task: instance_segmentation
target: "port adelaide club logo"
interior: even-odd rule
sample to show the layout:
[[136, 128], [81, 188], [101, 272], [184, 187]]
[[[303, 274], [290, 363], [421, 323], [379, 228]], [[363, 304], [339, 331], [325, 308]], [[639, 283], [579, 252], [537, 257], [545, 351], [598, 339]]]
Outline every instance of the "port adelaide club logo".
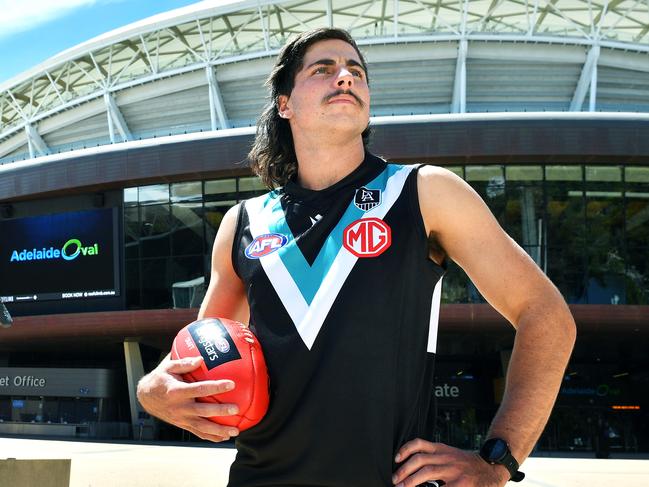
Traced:
[[358, 208], [363, 211], [368, 211], [380, 205], [381, 203], [381, 190], [377, 189], [369, 189], [362, 187], [356, 190], [354, 200], [354, 205]]
[[387, 223], [380, 219], [376, 218], [364, 218], [355, 221], [346, 227], [343, 233], [343, 246], [356, 257], [363, 258], [378, 257], [390, 247], [391, 243], [391, 229]]
[[245, 254], [248, 259], [258, 259], [274, 252], [286, 245], [288, 238], [284, 235], [276, 233], [258, 235], [245, 249]]

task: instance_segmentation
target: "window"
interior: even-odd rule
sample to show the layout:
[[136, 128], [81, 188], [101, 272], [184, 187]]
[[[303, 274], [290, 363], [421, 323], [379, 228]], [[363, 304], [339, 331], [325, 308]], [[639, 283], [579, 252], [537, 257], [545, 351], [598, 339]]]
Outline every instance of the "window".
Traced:
[[169, 185], [165, 184], [160, 185], [153, 185], [140, 187], [138, 191], [138, 201], [140, 205], [167, 203], [169, 202]]
[[[503, 227], [525, 250], [557, 286], [569, 303], [649, 304], [649, 166], [555, 164], [549, 165], [451, 165], [447, 169], [466, 179], [484, 200]], [[267, 192], [259, 178], [253, 176], [144, 186], [124, 189], [124, 218], [126, 261], [126, 291], [128, 307], [159, 308], [190, 305], [199, 302], [209, 279], [212, 246], [221, 222], [226, 212], [240, 201]], [[444, 302], [484, 302], [461, 268], [451, 263], [443, 287]], [[179, 291], [173, 285], [179, 283], [191, 283], [192, 292]]]

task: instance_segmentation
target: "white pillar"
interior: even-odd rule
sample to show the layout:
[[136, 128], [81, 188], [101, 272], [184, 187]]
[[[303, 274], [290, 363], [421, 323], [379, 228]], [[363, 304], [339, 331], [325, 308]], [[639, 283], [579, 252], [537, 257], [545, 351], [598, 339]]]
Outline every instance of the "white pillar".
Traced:
[[591, 103], [594, 111], [595, 92], [596, 88], [592, 84], [597, 82], [597, 64], [600, 53], [600, 49], [599, 45], [593, 45], [587, 55], [570, 105], [570, 111], [581, 111], [583, 103], [590, 87], [591, 94], [590, 104]]
[[593, 113], [596, 109], [597, 80], [598, 72], [597, 64], [595, 64], [592, 69], [590, 86], [589, 95], [589, 111]]
[[218, 126], [222, 129], [228, 128], [229, 124], [224, 104], [220, 92], [214, 69], [210, 64], [205, 67], [208, 84], [211, 121], [211, 126], [212, 130], [217, 130]]
[[466, 113], [466, 61], [468, 46], [467, 39], [460, 39], [458, 47], [458, 55], [456, 65], [454, 85], [451, 110], [452, 113]]
[[132, 136], [126, 122], [113, 97], [109, 92], [104, 92], [104, 99], [107, 112], [109, 127], [109, 132], [111, 139], [112, 144], [118, 141], [116, 139], [115, 128], [117, 130], [124, 141], [128, 140], [132, 140]]
[[133, 429], [133, 439], [137, 440], [148, 439], [153, 439], [154, 435], [154, 420], [144, 410], [137, 399], [137, 385], [139, 381], [144, 375], [144, 369], [139, 344], [137, 341], [132, 341], [126, 340], [124, 344], [125, 359], [129, 394], [129, 401], [131, 416], [131, 422]]
[[30, 159], [38, 156], [46, 155], [51, 151], [47, 145], [38, 132], [36, 128], [29, 123], [25, 125], [25, 130], [27, 138], [29, 151], [30, 153]]

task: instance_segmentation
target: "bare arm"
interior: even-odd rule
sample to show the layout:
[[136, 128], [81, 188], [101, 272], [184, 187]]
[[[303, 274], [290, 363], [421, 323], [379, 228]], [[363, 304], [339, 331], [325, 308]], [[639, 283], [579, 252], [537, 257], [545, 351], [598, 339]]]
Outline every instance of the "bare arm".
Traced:
[[[509, 367], [503, 401], [490, 428], [489, 436], [502, 438], [508, 442], [515, 458], [521, 463], [530, 453], [544, 428], [556, 398], [575, 339], [575, 325], [568, 308], [559, 292], [524, 251], [504, 232], [479, 196], [460, 178], [442, 168], [424, 167], [418, 176], [419, 200], [427, 231], [432, 234], [451, 258], [462, 267], [488, 302], [518, 330]], [[402, 460], [419, 451], [431, 455], [451, 455], [441, 447], [430, 447], [422, 443], [402, 447]], [[492, 467], [477, 458], [476, 469], [487, 467], [495, 469], [485, 485], [504, 485], [509, 475], [503, 466]], [[425, 468], [421, 454], [418, 462], [407, 473], [412, 473]], [[443, 470], [444, 475], [464, 475]], [[461, 485], [482, 485], [478, 479], [474, 484], [469, 483]], [[466, 461], [473, 464], [467, 456]]]
[[[201, 358], [194, 359], [172, 360], [168, 356], [150, 373], [142, 378], [138, 385], [137, 395], [142, 406], [151, 414], [167, 422], [188, 430], [202, 438], [214, 441], [222, 441], [238, 434], [238, 429], [219, 425], [204, 418], [215, 416], [226, 416], [238, 413], [235, 404], [198, 403], [195, 398], [226, 392], [237, 386], [232, 381], [226, 380], [194, 382], [190, 384], [182, 381], [181, 375], [200, 367]], [[243, 284], [234, 271], [231, 259], [231, 252], [235, 231], [238, 206], [229, 210], [224, 217], [215, 240], [212, 256], [211, 278], [209, 287], [199, 312], [199, 318], [210, 317], [226, 317], [244, 322], [248, 321], [248, 309]]]
[[235, 272], [232, 263], [232, 249], [239, 204], [227, 211], [222, 221], [213, 247], [210, 284], [198, 314], [199, 319], [207, 317], [226, 317], [246, 324], [249, 319], [249, 311], [243, 283]]

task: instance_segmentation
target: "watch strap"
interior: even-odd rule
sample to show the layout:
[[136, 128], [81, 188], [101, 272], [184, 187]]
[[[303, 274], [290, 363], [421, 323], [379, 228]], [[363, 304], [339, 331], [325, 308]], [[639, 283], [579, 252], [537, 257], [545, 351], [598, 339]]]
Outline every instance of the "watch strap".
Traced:
[[501, 464], [506, 467], [510, 474], [510, 481], [519, 482], [525, 478], [525, 474], [519, 470], [519, 464], [512, 454], [508, 451], [504, 458], [502, 459]]
[[517, 470], [512, 476], [509, 481], [518, 482], [522, 481], [525, 477], [525, 473], [519, 470]]
[[[507, 453], [499, 463], [504, 466], [508, 471], [509, 469], [509, 474], [514, 482], [519, 482], [524, 479], [516, 480], [513, 479], [520, 473], [518, 469], [519, 466], [517, 461], [508, 449]], [[525, 475], [523, 473], [523, 478]]]
[[503, 443], [506, 447], [506, 451], [504, 455], [497, 460], [488, 458], [486, 454], [483, 453], [481, 448], [480, 455], [485, 461], [491, 464], [499, 464], [504, 466], [510, 473], [510, 481], [519, 482], [525, 478], [525, 474], [519, 470], [519, 463], [512, 454], [507, 443], [503, 440], [497, 438], [488, 440], [483, 447], [490, 441], [494, 441], [497, 440]]

